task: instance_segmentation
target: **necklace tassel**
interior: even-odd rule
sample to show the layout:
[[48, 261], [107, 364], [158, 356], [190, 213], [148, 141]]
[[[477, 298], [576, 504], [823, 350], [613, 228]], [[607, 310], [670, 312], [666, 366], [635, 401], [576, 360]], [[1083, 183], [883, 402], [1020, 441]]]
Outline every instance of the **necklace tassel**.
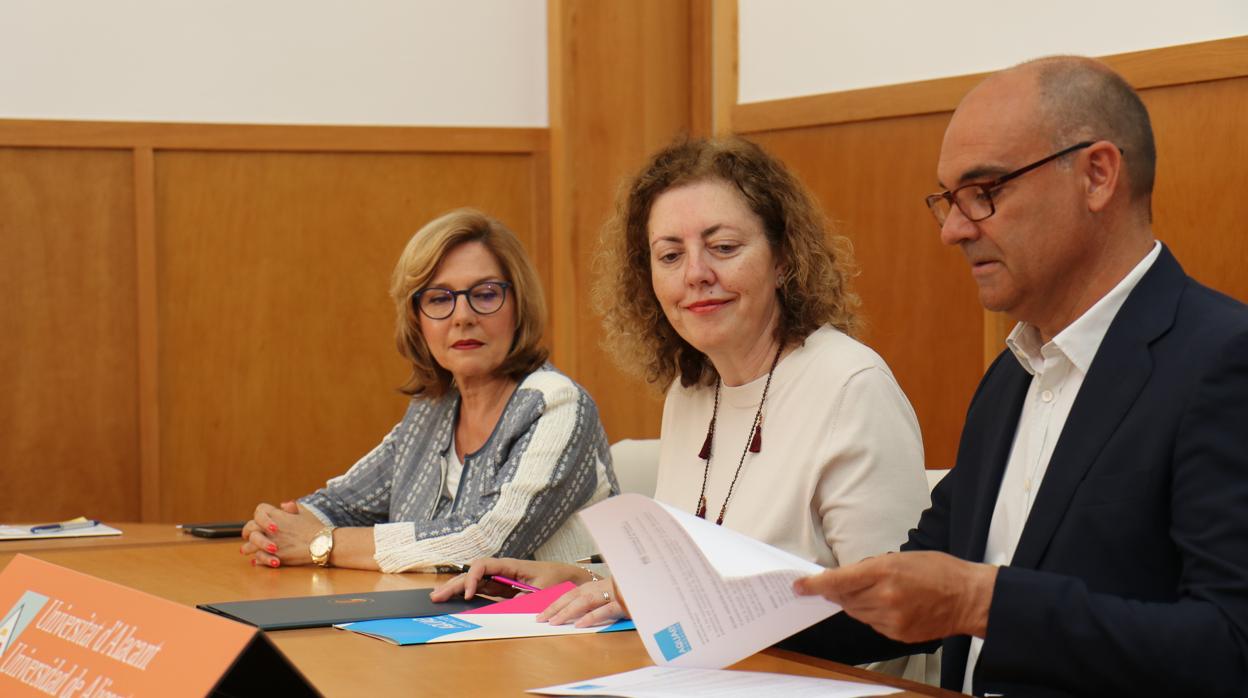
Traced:
[[709, 429], [707, 435], [699, 454], [699, 459], [706, 460], [710, 458], [711, 454], [713, 431]]
[[[727, 507], [734, 490], [746, 457], [750, 453], [760, 453], [762, 446], [762, 414], [772, 379], [783, 350], [783, 343], [778, 348], [768, 373], [754, 418], [752, 433], [738, 463], [716, 521], [716, 525], [722, 525]], [[699, 453], [699, 458], [705, 461], [701, 491], [695, 516], [706, 519], [706, 491], [709, 475], [713, 436], [715, 430], [720, 400], [720, 393], [723, 383], [722, 378], [716, 381], [713, 410], [705, 441]]]

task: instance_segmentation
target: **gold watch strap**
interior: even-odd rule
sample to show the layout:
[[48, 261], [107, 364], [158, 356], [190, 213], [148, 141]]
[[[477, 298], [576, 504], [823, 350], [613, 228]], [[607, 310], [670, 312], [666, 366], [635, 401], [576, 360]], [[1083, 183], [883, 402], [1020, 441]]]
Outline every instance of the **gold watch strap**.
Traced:
[[332, 526], [326, 526], [319, 531], [313, 538], [313, 543], [323, 537], [328, 539], [328, 546], [323, 555], [318, 556], [314, 553], [311, 554], [312, 560], [315, 564], [324, 567], [330, 567], [330, 557], [332, 553], [334, 545], [334, 539], [333, 534], [336, 527]]

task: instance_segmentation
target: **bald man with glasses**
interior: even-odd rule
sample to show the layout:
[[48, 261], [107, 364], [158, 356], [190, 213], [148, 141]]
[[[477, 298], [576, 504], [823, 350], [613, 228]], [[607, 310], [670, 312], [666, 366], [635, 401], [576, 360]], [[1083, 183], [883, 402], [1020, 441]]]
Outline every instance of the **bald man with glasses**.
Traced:
[[965, 97], [947, 128], [936, 173], [945, 191], [926, 197], [944, 242], [964, 253], [984, 308], [1007, 313], [1018, 322], [1002, 352], [988, 369], [969, 407], [955, 468], [940, 484], [903, 550], [800, 580], [798, 593], [825, 595], [847, 611], [790, 640], [790, 647], [844, 661], [866, 661], [943, 645], [942, 685], [976, 695], [1248, 695], [1248, 307], [1191, 280], [1151, 229], [1151, 203], [1155, 155], [1149, 115], [1134, 91], [1105, 65], [1088, 59], [1063, 57], [1031, 62], [989, 77]]

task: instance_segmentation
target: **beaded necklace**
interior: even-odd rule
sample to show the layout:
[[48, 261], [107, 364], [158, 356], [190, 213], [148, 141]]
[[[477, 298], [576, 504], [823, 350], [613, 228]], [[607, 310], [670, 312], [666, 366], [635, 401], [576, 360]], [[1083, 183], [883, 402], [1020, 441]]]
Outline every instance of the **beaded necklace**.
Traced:
[[[762, 413], [772, 378], [780, 357], [783, 345], [778, 348], [769, 370], [764, 388], [745, 447], [742, 453], [728, 491], [716, 521], [716, 525], [722, 525], [726, 511], [747, 454], [761, 452], [762, 445], [761, 426]], [[706, 438], [698, 457], [705, 460], [704, 475], [696, 513], [699, 518], [705, 519], [707, 507], [706, 490], [713, 447], [713, 438], [716, 425], [722, 382], [722, 377], [717, 380], [713, 411]]]

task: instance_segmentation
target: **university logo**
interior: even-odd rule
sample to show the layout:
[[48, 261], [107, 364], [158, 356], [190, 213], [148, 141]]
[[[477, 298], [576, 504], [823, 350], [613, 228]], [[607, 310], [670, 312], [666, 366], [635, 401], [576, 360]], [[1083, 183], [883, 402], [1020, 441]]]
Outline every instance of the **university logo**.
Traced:
[[48, 601], [47, 597], [28, 590], [8, 611], [0, 622], [0, 657], [4, 656], [8, 648], [31, 622]]

